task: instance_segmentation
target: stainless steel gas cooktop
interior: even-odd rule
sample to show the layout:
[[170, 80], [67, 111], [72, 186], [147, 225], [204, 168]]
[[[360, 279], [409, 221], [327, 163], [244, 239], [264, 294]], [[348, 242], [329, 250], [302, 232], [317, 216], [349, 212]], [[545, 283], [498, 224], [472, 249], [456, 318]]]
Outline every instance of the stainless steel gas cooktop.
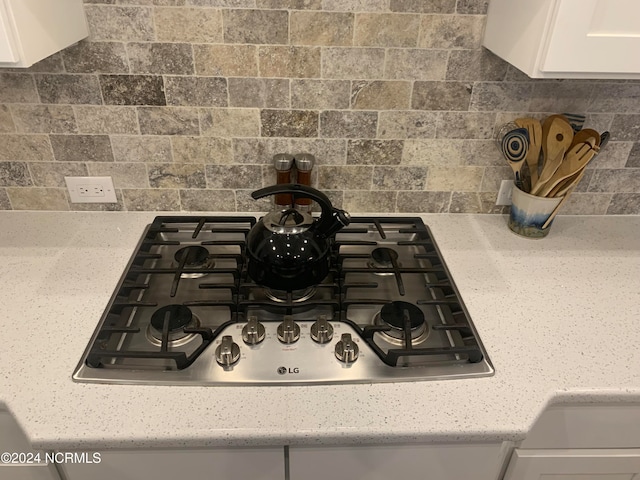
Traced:
[[246, 236], [257, 220], [252, 217], [215, 217], [159, 216], [147, 227], [72, 378], [79, 382], [168, 385], [265, 385], [359, 383], [453, 379], [493, 375], [494, 370], [432, 236], [420, 218], [356, 217], [332, 239], [331, 271], [321, 283], [302, 290], [275, 291], [256, 284], [247, 273]]

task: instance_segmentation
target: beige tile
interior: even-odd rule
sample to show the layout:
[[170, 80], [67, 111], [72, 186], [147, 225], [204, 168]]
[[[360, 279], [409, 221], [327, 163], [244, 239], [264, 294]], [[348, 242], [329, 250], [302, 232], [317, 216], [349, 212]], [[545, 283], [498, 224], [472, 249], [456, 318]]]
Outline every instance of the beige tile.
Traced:
[[32, 74], [16, 73], [6, 73], [0, 72], [0, 103], [39, 103], [38, 93], [36, 89], [36, 85]]
[[289, 96], [290, 90], [289, 83], [289, 79], [269, 78], [228, 78], [229, 100], [230, 106], [239, 107], [272, 108], [285, 108], [290, 106]]
[[233, 156], [232, 143], [230, 139], [206, 137], [173, 136], [171, 139], [174, 161], [181, 163], [199, 163], [228, 164], [233, 162]]
[[574, 192], [567, 200], [565, 204], [561, 208], [558, 214], [573, 215], [603, 215], [607, 213], [612, 198], [612, 194], [606, 193], [588, 193]]
[[152, 13], [152, 9], [147, 7], [138, 7], [102, 5], [85, 5], [85, 11], [90, 29], [90, 39], [93, 41], [106, 41], [110, 40], [121, 41], [152, 41], [154, 37], [154, 30]]
[[398, 47], [413, 47], [417, 46], [418, 37], [420, 22], [420, 16], [409, 14], [402, 15], [379, 13], [357, 13], [355, 19], [355, 24], [354, 45], [367, 46]]
[[88, 165], [89, 173], [92, 176], [108, 176], [112, 177], [115, 189], [130, 188], [149, 188], [149, 182], [147, 170], [145, 163], [92, 163]]
[[123, 201], [126, 210], [131, 211], [176, 211], [180, 210], [180, 199], [178, 191], [174, 189], [122, 189]]
[[75, 133], [77, 129], [75, 117], [71, 106], [65, 105], [12, 105], [10, 108], [17, 131], [27, 133]]
[[310, 78], [315, 78], [320, 76], [321, 52], [319, 47], [283, 46], [260, 46], [258, 52], [260, 77], [267, 77]]
[[353, 33], [354, 15], [350, 13], [326, 12], [298, 11], [292, 11], [290, 19], [290, 43], [301, 45], [344, 46], [348, 46], [353, 44]]
[[44, 162], [53, 161], [54, 159], [49, 136], [45, 135], [3, 135], [0, 139], [2, 143], [2, 148], [0, 148], [0, 160], [9, 161], [31, 161]]
[[267, 137], [314, 137], [318, 135], [318, 112], [306, 110], [275, 110], [265, 109], [260, 112], [261, 122], [261, 135]]
[[339, 190], [370, 190], [373, 171], [373, 167], [369, 166], [318, 166], [318, 185], [320, 189]]
[[64, 176], [88, 176], [88, 171], [85, 163], [55, 162], [31, 162], [29, 167], [35, 186], [46, 187], [51, 187], [66, 188], [66, 184], [64, 180]]
[[288, 39], [288, 12], [284, 10], [235, 9], [223, 9], [224, 38], [225, 43], [260, 44], [286, 44]]
[[138, 134], [139, 130], [136, 111], [134, 107], [104, 106], [74, 106], [73, 108], [78, 126], [78, 131], [82, 133], [101, 134], [99, 133], [112, 134]]
[[343, 165], [346, 161], [346, 140], [342, 139], [306, 138], [291, 138], [289, 141], [289, 150], [294, 156], [298, 153], [312, 153], [316, 159], [316, 165]]
[[291, 81], [291, 102], [293, 108], [326, 109], [348, 109], [350, 104], [350, 91], [351, 85], [349, 81], [345, 80], [333, 80], [297, 79]]
[[377, 127], [377, 113], [365, 111], [333, 111], [329, 110], [320, 112], [320, 136], [324, 137], [345, 138], [375, 138]]
[[411, 83], [402, 81], [379, 81], [358, 81], [352, 82], [351, 103], [353, 109], [380, 110], [391, 110], [406, 109], [410, 107], [411, 87]]
[[100, 92], [100, 88], [98, 77], [94, 75], [76, 75], [40, 74], [36, 74], [35, 78], [38, 91], [42, 103], [73, 104], [102, 104], [102, 98]]
[[198, 114], [197, 108], [177, 107], [138, 107], [137, 110], [141, 133], [144, 135], [196, 135], [200, 133]]
[[22, 162], [13, 162], [0, 162], [0, 186], [29, 186], [33, 185], [30, 173], [26, 163]]
[[266, 164], [273, 165], [272, 160], [273, 156], [279, 153], [286, 153], [291, 151], [290, 139], [280, 138], [233, 138], [233, 149], [234, 163], [245, 164]]
[[461, 112], [441, 112], [438, 114], [436, 138], [483, 139], [489, 139], [493, 137], [493, 127], [495, 123], [495, 113]]
[[260, 113], [258, 109], [201, 109], [200, 114], [202, 136], [225, 137], [256, 137], [260, 135]]
[[424, 190], [427, 174], [428, 167], [420, 167], [404, 166], [400, 167], [394, 166], [375, 166], [373, 176], [373, 185], [374, 189], [385, 190]]
[[228, 77], [233, 76], [239, 76], [254, 77], [258, 75], [258, 66], [257, 47], [254, 45], [193, 45], [194, 56], [196, 72], [199, 75], [224, 76]]
[[229, 212], [236, 211], [235, 192], [227, 189], [223, 190], [205, 190], [181, 189], [179, 192], [182, 210], [187, 211]]
[[420, 34], [418, 46], [422, 48], [458, 49], [480, 49], [485, 20], [485, 16], [481, 15], [423, 15], [420, 24]]
[[398, 165], [401, 161], [403, 142], [396, 140], [357, 140], [348, 140], [347, 159], [347, 163], [357, 165]]
[[0, 188], [0, 210], [11, 210], [12, 208], [9, 197], [8, 196], [5, 188]]
[[67, 73], [129, 73], [129, 66], [125, 46], [122, 42], [92, 42], [84, 40], [62, 51], [62, 56]]
[[10, 133], [15, 132], [16, 128], [10, 111], [8, 105], [0, 105], [0, 133]]
[[6, 191], [12, 206], [14, 210], [36, 210], [65, 211], [69, 210], [69, 206], [65, 193], [67, 189], [57, 188], [25, 187], [7, 187]]
[[[154, 162], [167, 163], [172, 161], [171, 145], [169, 137], [155, 136], [127, 136], [111, 135], [111, 141], [115, 162]], [[174, 139], [179, 137], [171, 137]]]
[[384, 77], [391, 79], [418, 80], [444, 80], [447, 67], [447, 60], [448, 52], [443, 50], [409, 49], [391, 48], [387, 50], [387, 54], [384, 72]]
[[51, 135], [50, 138], [55, 160], [59, 161], [74, 162], [113, 162], [113, 155], [109, 135]]
[[148, 166], [149, 183], [152, 188], [206, 188], [205, 169], [203, 164], [159, 164], [155, 163]]
[[154, 18], [156, 30], [156, 39], [160, 41], [177, 42], [208, 43], [223, 43], [222, 17], [222, 13], [220, 9], [204, 8], [161, 8], [159, 7], [154, 9]]
[[378, 79], [383, 77], [385, 52], [380, 48], [350, 48], [328, 47], [322, 49], [322, 77], [333, 79]]
[[450, 166], [429, 166], [426, 189], [432, 191], [479, 191], [484, 171], [484, 167], [462, 166], [458, 167]]
[[434, 112], [412, 111], [383, 111], [379, 113], [378, 128], [378, 137], [392, 139], [419, 138], [431, 138], [435, 137], [436, 129], [436, 122], [437, 114]]
[[263, 186], [262, 181], [262, 165], [206, 165], [207, 188], [224, 189], [260, 188]]
[[[456, 6], [456, 0], [432, 0], [428, 1], [420, 0], [390, 0], [390, 10], [396, 12], [409, 12], [432, 13], [454, 13]], [[464, 0], [458, 0], [458, 4], [463, 3]]]
[[625, 214], [636, 215], [640, 215], [640, 194], [632, 193], [617, 193], [612, 195], [610, 203], [606, 213], [616, 215]]
[[344, 192], [343, 208], [348, 211], [354, 213], [368, 213], [389, 212], [395, 212], [397, 192], [377, 192], [358, 190], [349, 190]]
[[128, 43], [127, 48], [132, 73], [178, 75], [190, 75], [194, 73], [194, 64], [192, 48], [190, 44], [184, 43]]
[[407, 191], [399, 191], [397, 201], [397, 211], [403, 213], [444, 213], [448, 211], [451, 194], [451, 192], [429, 192]]
[[343, 11], [349, 11], [360, 12], [364, 11], [373, 12], [378, 12], [387, 11], [389, 7], [389, 0], [322, 0], [322, 9], [326, 10]]
[[473, 84], [465, 82], [433, 81], [414, 81], [411, 103], [411, 108], [420, 110], [463, 111], [469, 110], [472, 92], [475, 90]]
[[219, 77], [197, 77], [175, 76], [165, 76], [164, 80], [167, 105], [187, 106], [191, 105], [196, 106], [205, 106], [226, 107], [228, 103], [227, 79]]
[[455, 166], [460, 164], [463, 140], [439, 139], [411, 139], [405, 141], [402, 157], [402, 164], [411, 165]]

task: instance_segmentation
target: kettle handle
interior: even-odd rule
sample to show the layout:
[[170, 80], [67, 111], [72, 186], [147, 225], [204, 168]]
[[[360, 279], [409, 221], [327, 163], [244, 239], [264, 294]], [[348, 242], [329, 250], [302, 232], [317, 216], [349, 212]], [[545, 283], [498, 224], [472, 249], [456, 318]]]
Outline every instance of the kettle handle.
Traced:
[[321, 217], [318, 221], [317, 228], [318, 232], [326, 236], [330, 235], [344, 226], [349, 224], [350, 218], [348, 214], [342, 210], [333, 208], [330, 199], [323, 193], [311, 187], [305, 185], [289, 183], [270, 186], [255, 191], [251, 193], [252, 198], [256, 200], [268, 196], [278, 194], [292, 194], [295, 201], [295, 197], [302, 197], [309, 198], [317, 202], [320, 206], [322, 211]]

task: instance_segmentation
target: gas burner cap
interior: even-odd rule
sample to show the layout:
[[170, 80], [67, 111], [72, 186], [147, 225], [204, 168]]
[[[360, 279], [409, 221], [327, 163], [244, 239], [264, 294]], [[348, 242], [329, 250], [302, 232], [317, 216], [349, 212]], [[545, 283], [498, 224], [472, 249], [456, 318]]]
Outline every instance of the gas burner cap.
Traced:
[[[301, 303], [313, 297], [316, 292], [316, 287], [312, 286], [305, 289], [290, 291], [293, 304], [294, 303]], [[279, 303], [287, 303], [287, 296], [289, 292], [282, 290], [276, 290], [268, 288], [265, 288], [265, 296], [270, 300]]]
[[[174, 266], [177, 267], [186, 258], [184, 265], [185, 268], [190, 269], [210, 269], [214, 267], [215, 261], [210, 257], [209, 252], [205, 247], [192, 245], [192, 246], [183, 247], [176, 251], [174, 255]], [[180, 278], [200, 278], [208, 274], [205, 272], [191, 272], [187, 273], [183, 272]]]
[[401, 345], [404, 341], [405, 333], [404, 328], [405, 318], [409, 320], [411, 333], [412, 344], [417, 344], [425, 340], [429, 333], [428, 325], [423, 312], [418, 306], [407, 302], [399, 301], [395, 301], [384, 305], [381, 310], [374, 318], [374, 324], [390, 327], [388, 331], [378, 332], [387, 340], [393, 343]]
[[198, 334], [184, 332], [185, 327], [191, 328], [198, 327], [200, 323], [199, 319], [195, 316], [189, 308], [183, 305], [175, 304], [159, 308], [152, 314], [150, 322], [147, 329], [147, 339], [155, 345], [161, 346], [162, 342], [162, 333], [165, 321], [167, 318], [169, 323], [169, 329], [168, 342], [169, 346], [180, 346], [186, 344]]
[[[398, 254], [395, 250], [385, 247], [379, 247], [371, 251], [371, 259], [367, 264], [371, 269], [392, 268], [395, 264], [398, 266], [402, 265], [397, 262]], [[393, 275], [394, 272], [379, 272], [372, 272], [377, 275]]]

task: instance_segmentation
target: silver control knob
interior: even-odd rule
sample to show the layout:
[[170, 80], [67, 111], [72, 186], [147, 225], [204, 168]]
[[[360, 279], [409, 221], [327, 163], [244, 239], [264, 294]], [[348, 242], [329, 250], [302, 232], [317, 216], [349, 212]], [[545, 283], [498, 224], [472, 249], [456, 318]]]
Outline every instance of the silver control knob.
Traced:
[[283, 322], [278, 325], [277, 330], [277, 336], [279, 340], [283, 343], [287, 344], [291, 344], [297, 342], [300, 337], [300, 328], [298, 324], [293, 321], [292, 317], [287, 315], [284, 318]]
[[310, 335], [312, 340], [320, 344], [324, 344], [330, 342], [333, 337], [334, 330], [332, 325], [327, 321], [326, 315], [320, 315], [317, 319], [312, 325], [310, 329]]
[[234, 342], [232, 337], [227, 335], [228, 336], [223, 336], [220, 344], [215, 351], [215, 355], [217, 363], [224, 367], [229, 367], [237, 363], [240, 358], [240, 347]]
[[335, 355], [341, 362], [348, 363], [352, 363], [356, 361], [359, 353], [359, 349], [356, 343], [352, 339], [351, 334], [345, 333], [341, 335], [341, 340], [337, 342], [335, 349]]
[[263, 324], [258, 321], [256, 316], [249, 316], [247, 324], [243, 327], [242, 332], [242, 337], [244, 342], [249, 345], [256, 345], [262, 342], [265, 338], [265, 328]]

